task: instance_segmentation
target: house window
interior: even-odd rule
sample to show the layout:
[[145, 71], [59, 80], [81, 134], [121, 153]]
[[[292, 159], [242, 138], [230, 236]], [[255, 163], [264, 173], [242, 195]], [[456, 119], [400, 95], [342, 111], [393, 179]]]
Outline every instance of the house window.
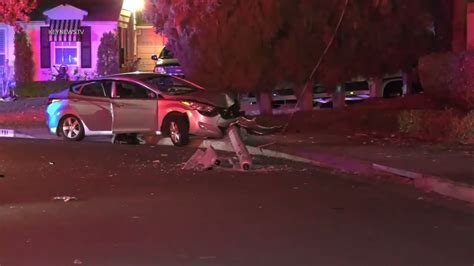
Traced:
[[4, 65], [5, 67], [6, 59], [6, 30], [4, 29], [0, 29], [0, 67], [1, 69]]
[[71, 66], [79, 66], [80, 62], [80, 47], [79, 42], [53, 42], [53, 61], [55, 65], [61, 65], [63, 64]]

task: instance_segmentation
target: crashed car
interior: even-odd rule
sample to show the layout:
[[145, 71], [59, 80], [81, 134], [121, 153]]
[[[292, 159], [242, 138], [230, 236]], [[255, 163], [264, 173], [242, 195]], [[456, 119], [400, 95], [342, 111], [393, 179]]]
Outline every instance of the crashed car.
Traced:
[[177, 146], [182, 146], [188, 144], [190, 135], [208, 138], [220, 138], [224, 136], [229, 125], [237, 121], [241, 115], [239, 103], [228, 95], [224, 93], [215, 93], [207, 91], [198, 85], [178, 77], [153, 73], [129, 73], [109, 76], [93, 80], [76, 83], [60, 93], [50, 94], [46, 114], [47, 125], [51, 133], [72, 141], [79, 141], [88, 136], [108, 135], [132, 133], [141, 134], [152, 134], [169, 136], [173, 144]]

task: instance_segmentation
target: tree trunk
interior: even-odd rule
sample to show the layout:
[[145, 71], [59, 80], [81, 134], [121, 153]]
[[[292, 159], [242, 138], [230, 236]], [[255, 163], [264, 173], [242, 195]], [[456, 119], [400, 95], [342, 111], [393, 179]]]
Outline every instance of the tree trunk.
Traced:
[[308, 112], [312, 111], [313, 109], [313, 82], [309, 82], [309, 83], [303, 86], [299, 89], [295, 91], [298, 102], [298, 105], [296, 106], [299, 111]]
[[453, 52], [458, 53], [466, 50], [466, 23], [467, 5], [466, 0], [453, 0], [453, 10], [452, 33], [452, 46]]
[[383, 84], [382, 79], [378, 78], [373, 78], [369, 80], [369, 84], [370, 96], [372, 98], [383, 98], [384, 94], [382, 86]]
[[337, 109], [338, 108], [343, 108], [346, 106], [345, 99], [345, 91], [344, 86], [340, 85], [338, 85], [332, 96], [333, 98], [333, 108]]
[[413, 72], [411, 71], [406, 71], [408, 72], [403, 72], [402, 76], [403, 82], [403, 89], [404, 95], [412, 95], [414, 94], [413, 89]]
[[271, 93], [267, 92], [259, 92], [257, 95], [257, 102], [259, 106], [260, 114], [263, 115], [272, 115], [272, 98]]

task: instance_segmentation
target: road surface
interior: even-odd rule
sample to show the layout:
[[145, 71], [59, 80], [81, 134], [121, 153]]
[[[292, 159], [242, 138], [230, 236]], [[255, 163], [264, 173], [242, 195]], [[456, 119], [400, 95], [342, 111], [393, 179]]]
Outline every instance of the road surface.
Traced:
[[[259, 158], [258, 163], [266, 167], [262, 170], [246, 173], [217, 169], [205, 172], [190, 172], [179, 169], [183, 163], [195, 150], [169, 147], [114, 145], [106, 143], [68, 143], [60, 141], [0, 140], [0, 266], [33, 265], [167, 265], [272, 265], [461, 265], [472, 266], [474, 262], [474, 214], [472, 206], [416, 190], [401, 182], [389, 182], [385, 179], [358, 177], [316, 168], [307, 165]], [[79, 200], [66, 202], [51, 200], [56, 196], [74, 196]]]

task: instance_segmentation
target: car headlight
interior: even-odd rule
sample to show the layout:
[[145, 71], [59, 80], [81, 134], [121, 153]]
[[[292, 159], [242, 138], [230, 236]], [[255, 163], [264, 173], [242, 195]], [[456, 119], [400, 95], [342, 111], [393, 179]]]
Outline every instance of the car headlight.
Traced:
[[166, 74], [166, 71], [164, 67], [156, 67], [155, 70], [156, 73], [161, 74]]
[[182, 101], [181, 103], [186, 106], [192, 109], [197, 111], [203, 115], [208, 116], [216, 116], [217, 114], [217, 109], [213, 106], [205, 104], [194, 102], [186, 101]]

